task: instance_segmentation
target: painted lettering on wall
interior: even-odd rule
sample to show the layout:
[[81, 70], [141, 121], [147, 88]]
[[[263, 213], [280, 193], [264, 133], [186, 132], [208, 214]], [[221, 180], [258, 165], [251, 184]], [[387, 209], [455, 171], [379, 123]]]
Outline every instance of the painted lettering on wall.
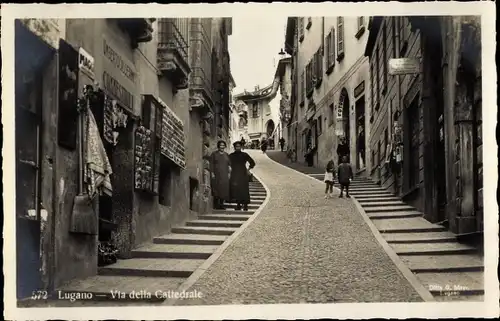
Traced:
[[105, 71], [103, 74], [103, 87], [113, 98], [117, 100], [122, 107], [133, 113], [134, 109], [134, 99], [133, 95], [122, 86], [116, 79], [111, 76]]
[[104, 55], [114, 66], [120, 70], [123, 75], [124, 75], [133, 82], [135, 82], [135, 73], [133, 70], [116, 51], [111, 48], [108, 44], [104, 38], [103, 41], [103, 53]]

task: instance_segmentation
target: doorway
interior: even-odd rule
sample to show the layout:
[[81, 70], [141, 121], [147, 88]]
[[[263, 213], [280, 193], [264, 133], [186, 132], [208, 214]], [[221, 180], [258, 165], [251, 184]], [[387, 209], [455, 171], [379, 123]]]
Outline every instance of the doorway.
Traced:
[[[342, 107], [342, 124], [343, 134], [346, 140], [347, 145], [350, 147], [350, 129], [349, 131], [350, 125], [349, 127], [350, 121], [350, 111], [349, 113], [350, 102], [348, 94], [346, 89], [344, 87], [341, 92], [340, 103]], [[349, 153], [348, 156], [350, 156]]]
[[365, 98], [366, 97], [362, 96], [356, 101], [355, 105], [356, 117], [356, 132], [357, 136], [356, 141], [356, 168], [359, 170], [364, 169], [366, 166], [365, 143]]

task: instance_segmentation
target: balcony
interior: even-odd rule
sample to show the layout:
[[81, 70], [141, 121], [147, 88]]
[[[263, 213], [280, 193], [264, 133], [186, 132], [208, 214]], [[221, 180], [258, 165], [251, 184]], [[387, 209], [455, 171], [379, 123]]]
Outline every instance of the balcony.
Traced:
[[154, 18], [117, 18], [119, 19], [114, 19], [120, 29], [121, 29], [129, 35], [131, 39], [131, 45], [133, 49], [137, 48], [139, 43], [150, 42], [153, 38], [153, 30], [152, 23], [157, 20]]
[[212, 86], [212, 61], [211, 38], [212, 18], [191, 18], [190, 45], [190, 53], [191, 59], [190, 63], [192, 71], [189, 77], [190, 99], [190, 110], [198, 112], [203, 115], [209, 113], [213, 113], [214, 97]]
[[188, 78], [191, 71], [188, 60], [189, 18], [163, 18], [158, 20], [158, 36], [157, 59], [158, 68], [162, 74], [172, 81], [175, 90], [187, 89], [189, 83]]

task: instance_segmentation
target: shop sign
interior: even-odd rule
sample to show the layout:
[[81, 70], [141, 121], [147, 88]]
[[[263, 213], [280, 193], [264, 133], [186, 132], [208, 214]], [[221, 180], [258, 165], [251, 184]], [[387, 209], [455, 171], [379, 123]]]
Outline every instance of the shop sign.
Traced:
[[134, 114], [134, 96], [120, 83], [108, 73], [105, 71], [103, 74], [103, 87], [109, 95], [113, 97], [123, 108], [127, 109], [130, 113]]
[[95, 65], [93, 56], [91, 55], [86, 51], [82, 48], [79, 48], [79, 57], [78, 59], [79, 69], [87, 75], [92, 79], [96, 78], [95, 77]]
[[421, 64], [419, 58], [393, 58], [389, 60], [389, 75], [397, 75], [418, 74], [421, 72]]
[[185, 168], [186, 164], [185, 156], [184, 131], [183, 123], [169, 107], [163, 102], [157, 98], [160, 104], [164, 107], [163, 114], [161, 149], [161, 153], [164, 155], [181, 168]]
[[339, 120], [343, 119], [343, 104], [338, 104], [336, 110], [336, 116], [337, 120]]
[[363, 80], [354, 90], [354, 96], [355, 98], [363, 94], [365, 90], [365, 83]]
[[132, 82], [135, 82], [135, 72], [125, 61], [108, 43], [105, 38], [103, 40], [103, 53], [106, 58], [127, 78]]

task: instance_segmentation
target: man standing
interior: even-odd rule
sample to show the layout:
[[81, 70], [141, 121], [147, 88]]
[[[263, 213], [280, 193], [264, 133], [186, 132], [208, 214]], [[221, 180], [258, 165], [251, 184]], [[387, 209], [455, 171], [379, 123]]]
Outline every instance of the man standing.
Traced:
[[349, 155], [349, 147], [347, 143], [347, 141], [345, 137], [341, 137], [340, 142], [338, 145], [337, 149], [338, 161], [339, 165], [341, 163], [344, 156], [348, 157]]
[[284, 150], [285, 140], [282, 136], [279, 141], [279, 143], [281, 148], [281, 152], [285, 151]]
[[[229, 155], [232, 168], [230, 179], [231, 193], [231, 200], [237, 204], [235, 210], [241, 210], [242, 206], [244, 211], [248, 211], [248, 205], [250, 201], [249, 184], [251, 172], [250, 171], [255, 165], [254, 160], [246, 153], [241, 150], [241, 142], [236, 141], [233, 145], [235, 151]], [[247, 170], [247, 163], [249, 164], [249, 168]]]
[[226, 147], [226, 143], [223, 141], [218, 141], [217, 146], [218, 150], [212, 153], [210, 163], [211, 167], [212, 189], [212, 194], [214, 198], [214, 209], [225, 209], [224, 202], [230, 199], [230, 188], [229, 179], [231, 171], [230, 160], [229, 155], [225, 151]]
[[240, 139], [241, 146], [242, 151], [245, 147], [246, 142], [243, 136], [241, 136], [241, 141]]

